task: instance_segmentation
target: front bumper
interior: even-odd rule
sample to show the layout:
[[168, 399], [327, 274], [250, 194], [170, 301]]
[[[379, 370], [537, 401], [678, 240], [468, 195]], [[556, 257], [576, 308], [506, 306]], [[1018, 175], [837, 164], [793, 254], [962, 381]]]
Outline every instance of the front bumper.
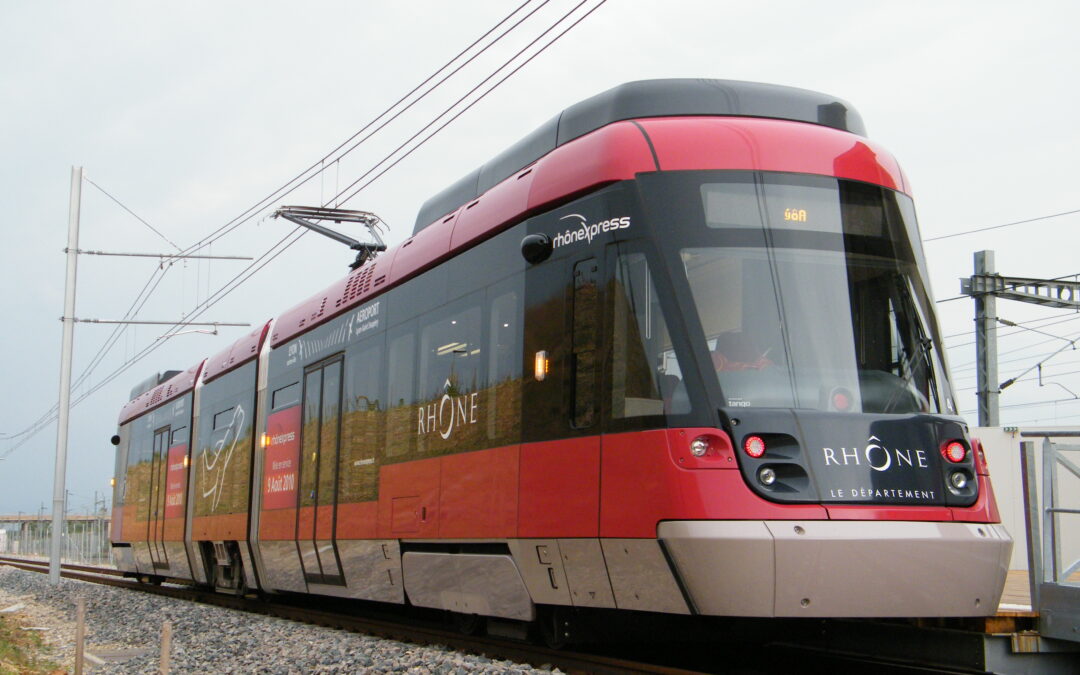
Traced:
[[657, 534], [671, 556], [681, 581], [697, 612], [706, 615], [784, 617], [913, 617], [984, 616], [996, 614], [1013, 545], [1011, 537], [1001, 525], [947, 522], [871, 521], [670, 521], [661, 523]]

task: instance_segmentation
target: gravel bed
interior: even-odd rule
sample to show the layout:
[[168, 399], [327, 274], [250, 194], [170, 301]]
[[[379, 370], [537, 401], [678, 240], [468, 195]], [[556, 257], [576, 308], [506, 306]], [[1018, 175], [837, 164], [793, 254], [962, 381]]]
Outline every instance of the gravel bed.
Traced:
[[76, 603], [79, 594], [87, 599], [87, 651], [142, 648], [148, 652], [125, 662], [94, 667], [93, 673], [157, 673], [162, 620], [172, 621], [171, 673], [272, 673], [276, 674], [337, 673], [419, 673], [458, 674], [481, 672], [514, 673], [551, 673], [528, 666], [459, 653], [442, 646], [428, 647], [308, 625], [63, 578], [58, 587], [49, 586], [47, 575], [0, 566], [0, 610], [21, 602], [27, 606], [14, 615], [26, 625], [48, 628], [42, 634], [52, 653], [46, 656], [69, 670], [73, 670]]

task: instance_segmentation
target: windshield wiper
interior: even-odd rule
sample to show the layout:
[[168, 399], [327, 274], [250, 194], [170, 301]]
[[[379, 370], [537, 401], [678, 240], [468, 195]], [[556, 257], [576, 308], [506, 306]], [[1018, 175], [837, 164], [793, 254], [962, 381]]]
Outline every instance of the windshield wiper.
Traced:
[[931, 364], [931, 355], [932, 339], [921, 336], [915, 338], [916, 346], [901, 364], [902, 385], [897, 388], [886, 402], [882, 409], [885, 413], [889, 412], [901, 393], [919, 393], [911, 385], [915, 372], [915, 362], [918, 357], [923, 357], [924, 367], [928, 373], [932, 373]]

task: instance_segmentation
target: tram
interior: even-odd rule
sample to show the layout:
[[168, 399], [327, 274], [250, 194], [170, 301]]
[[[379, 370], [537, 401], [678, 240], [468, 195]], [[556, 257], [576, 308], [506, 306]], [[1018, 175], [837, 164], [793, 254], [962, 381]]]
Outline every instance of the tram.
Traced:
[[719, 80], [656, 80], [626, 83], [576, 104], [422, 205], [412, 236], [200, 364], [147, 381], [121, 411], [116, 453], [113, 544], [119, 567], [142, 579], [186, 579], [230, 592], [300, 593], [399, 603], [527, 623], [565, 608], [748, 617], [927, 617], [991, 615], [998, 606], [1012, 544], [1000, 521], [983, 452], [958, 414], [932, 301], [910, 185], [893, 156], [868, 138], [859, 114], [846, 102], [820, 93], [775, 85]]

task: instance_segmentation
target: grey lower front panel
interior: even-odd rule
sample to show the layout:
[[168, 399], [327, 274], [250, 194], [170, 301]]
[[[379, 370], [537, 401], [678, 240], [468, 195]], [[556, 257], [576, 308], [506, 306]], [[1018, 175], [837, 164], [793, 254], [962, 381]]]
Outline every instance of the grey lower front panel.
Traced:
[[667, 549], [696, 611], [704, 615], [802, 617], [929, 617], [994, 615], [999, 604], [1013, 541], [1001, 525], [930, 522], [866, 521], [670, 521], [658, 526], [659, 537]]

